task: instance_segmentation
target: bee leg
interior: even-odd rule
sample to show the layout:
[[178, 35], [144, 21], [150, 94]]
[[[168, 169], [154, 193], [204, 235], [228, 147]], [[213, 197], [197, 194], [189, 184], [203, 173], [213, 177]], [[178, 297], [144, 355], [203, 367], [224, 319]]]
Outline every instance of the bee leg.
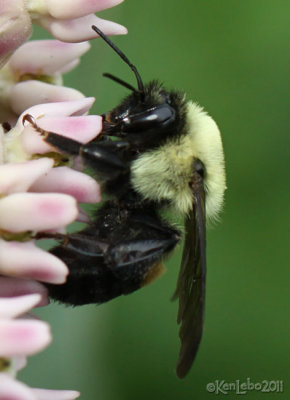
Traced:
[[[111, 246], [105, 256], [106, 263], [115, 276], [123, 282], [130, 282], [138, 285], [135, 290], [144, 285], [143, 283], [151, 269], [155, 267], [161, 261], [165, 254], [167, 254], [172, 251], [178, 242], [180, 238], [173, 236], [166, 239], [143, 240], [137, 240], [127, 241]], [[131, 285], [128, 285], [128, 291], [124, 286], [124, 293], [130, 293]]]
[[102, 303], [120, 295], [121, 293], [117, 284], [117, 280], [104, 262], [104, 254], [109, 245], [98, 238], [81, 233], [69, 235], [66, 241], [49, 251], [62, 260], [69, 267], [69, 275], [66, 282], [61, 285], [46, 284], [50, 296], [57, 301], [75, 306], [80, 305], [94, 303]]
[[31, 115], [27, 114], [23, 118], [23, 123], [28, 122], [32, 125], [34, 129], [42, 135], [45, 141], [63, 153], [64, 153], [74, 156], [80, 155], [84, 160], [86, 164], [99, 172], [99, 174], [105, 177], [112, 177], [128, 171], [128, 165], [123, 159], [123, 153], [129, 146], [128, 142], [120, 141], [113, 141], [109, 139], [105, 140], [92, 141], [86, 144], [83, 144], [70, 138], [48, 131], [46, 131], [39, 127]]
[[51, 253], [63, 260], [69, 267], [70, 273], [66, 283], [62, 285], [47, 285], [51, 297], [61, 302], [74, 305], [79, 305], [93, 303], [102, 303], [110, 300], [123, 294], [128, 294], [135, 291], [156, 279], [163, 272], [160, 263], [164, 255], [173, 250], [178, 241], [177, 237], [169, 238], [166, 240], [140, 240], [124, 242], [114, 246], [110, 246], [103, 241], [100, 241], [93, 237], [79, 234], [77, 235], [70, 235], [68, 244], [64, 247], [58, 246], [51, 251]]
[[[120, 209], [118, 204], [108, 202], [96, 213], [96, 220], [81, 232], [69, 235], [66, 242], [52, 249], [51, 253], [63, 260], [68, 266], [70, 272], [66, 283], [62, 285], [48, 285], [51, 297], [61, 302], [76, 305], [92, 303], [103, 303], [121, 295], [134, 292], [157, 277], [161, 273], [160, 263], [167, 254], [172, 251], [180, 239], [180, 233], [158, 217], [146, 212], [146, 210], [139, 210], [137, 214], [143, 214], [146, 221], [146, 213], [153, 223], [147, 225], [135, 219], [136, 215], [136, 210]], [[164, 229], [159, 229], [160, 224]]]
[[117, 152], [113, 152], [105, 143], [99, 142], [98, 143], [92, 142], [86, 144], [82, 144], [76, 141], [54, 133], [50, 133], [45, 139], [46, 142], [56, 147], [61, 151], [75, 156], [80, 155], [84, 160], [87, 165], [91, 167], [104, 177], [108, 176], [117, 175], [128, 170], [128, 166], [126, 162], [121, 159]]

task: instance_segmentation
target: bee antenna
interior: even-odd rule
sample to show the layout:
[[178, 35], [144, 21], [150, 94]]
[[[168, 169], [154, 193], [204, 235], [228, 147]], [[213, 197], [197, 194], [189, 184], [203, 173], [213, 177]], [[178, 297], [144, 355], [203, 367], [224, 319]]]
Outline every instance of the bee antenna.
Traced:
[[108, 78], [112, 80], [129, 89], [134, 92], [140, 93], [133, 87], [133, 86], [119, 78], [109, 73], [103, 73], [103, 76]]
[[[129, 60], [126, 56], [109, 38], [98, 28], [94, 25], [92, 25], [92, 29], [114, 50], [131, 69], [134, 73], [136, 77], [138, 86], [138, 92], [142, 95], [140, 96], [144, 97], [144, 86], [140, 75], [136, 67]], [[132, 89], [131, 85], [126, 84], [126, 83], [118, 78], [116, 78], [109, 74], [104, 75], [108, 77], [109, 77], [122, 85], [127, 87], [132, 90]], [[136, 89], [133, 90], [136, 92]], [[125, 83], [125, 85], [122, 84]]]

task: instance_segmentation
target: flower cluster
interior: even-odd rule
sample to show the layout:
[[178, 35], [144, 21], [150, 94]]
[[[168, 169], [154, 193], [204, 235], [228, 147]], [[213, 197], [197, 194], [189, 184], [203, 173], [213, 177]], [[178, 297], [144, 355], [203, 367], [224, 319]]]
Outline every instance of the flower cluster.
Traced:
[[[123, 0], [2, 0], [0, 8], [0, 83], [0, 399], [74, 399], [80, 394], [73, 391], [55, 391], [31, 388], [16, 380], [17, 371], [26, 365], [26, 357], [44, 349], [52, 340], [48, 324], [27, 314], [32, 308], [47, 305], [49, 301], [47, 290], [40, 282], [59, 284], [65, 282], [68, 272], [67, 266], [59, 259], [37, 246], [37, 236], [43, 232], [64, 233], [68, 224], [76, 220], [88, 221], [88, 217], [77, 203], [98, 203], [101, 199], [99, 184], [92, 178], [60, 162], [61, 158], [42, 138], [29, 123], [24, 123], [23, 117], [29, 114], [41, 129], [52, 131], [85, 143], [96, 137], [102, 128], [102, 117], [88, 114], [95, 99], [86, 97], [75, 89], [62, 86], [62, 75], [76, 66], [82, 55], [91, 46], [85, 41], [97, 36], [90, 28], [93, 23], [107, 34], [125, 34], [127, 29], [118, 24], [98, 18], [93, 13], [118, 4]], [[57, 40], [47, 40], [27, 42], [32, 30], [32, 23], [37, 23], [49, 31]]]
[[92, 39], [96, 36], [90, 28], [92, 24], [97, 26], [108, 35], [126, 33], [126, 29], [122, 26], [113, 22], [101, 19], [94, 15], [94, 13], [114, 6], [122, 2], [122, 0], [39, 0], [1, 0], [0, 11], [0, 66], [4, 63], [15, 50], [22, 44], [28, 40], [32, 32], [32, 23], [36, 23], [46, 29], [57, 39], [66, 42], [80, 42]]

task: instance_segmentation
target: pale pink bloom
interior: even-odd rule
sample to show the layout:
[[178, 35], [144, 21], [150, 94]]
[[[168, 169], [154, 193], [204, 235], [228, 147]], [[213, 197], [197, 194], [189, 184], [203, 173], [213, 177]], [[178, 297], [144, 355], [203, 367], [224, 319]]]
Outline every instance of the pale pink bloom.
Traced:
[[32, 32], [32, 23], [36, 23], [46, 29], [56, 38], [62, 41], [73, 42], [80, 42], [94, 38], [97, 35], [91, 30], [91, 25], [96, 25], [108, 35], [117, 34], [123, 34], [127, 33], [126, 28], [113, 22], [96, 17], [94, 13], [114, 6], [122, 2], [122, 0], [61, 0], [1, 0], [0, 7], [0, 67], [4, 64], [12, 53], [29, 38]]
[[35, 395], [37, 400], [73, 400], [79, 397], [80, 393], [76, 391], [68, 390], [47, 390], [35, 388], [33, 389], [32, 390], [33, 394]]
[[14, 74], [18, 74], [20, 76], [25, 74], [44, 75], [48, 75], [56, 80], [58, 76], [71, 70], [78, 64], [82, 55], [89, 50], [90, 46], [88, 42], [76, 43], [66, 43], [56, 40], [35, 40], [26, 43], [16, 50], [9, 61], [10, 67]]
[[37, 306], [43, 306], [49, 304], [49, 300], [48, 293], [47, 289], [40, 283], [34, 280], [28, 279], [24, 279], [0, 275], [0, 288], [1, 298], [7, 298], [15, 296], [22, 296], [28, 294], [34, 294], [36, 293], [41, 295], [41, 300]]
[[46, 4], [48, 12], [55, 18], [64, 19], [75, 18], [79, 17], [84, 16], [90, 13], [95, 13], [103, 10], [109, 8], [113, 7], [121, 3], [124, 0], [92, 0], [88, 1], [80, 0], [62, 0], [61, 2], [58, 0], [46, 0]]
[[[43, 321], [28, 319], [15, 319], [11, 320], [0, 319], [0, 353], [2, 357], [9, 357], [9, 358], [21, 355], [31, 355], [43, 350], [51, 341], [51, 337], [49, 325]], [[10, 301], [7, 298], [6, 303]]]
[[0, 166], [0, 191], [1, 195], [0, 202], [0, 230], [2, 238], [0, 242], [0, 275], [13, 276], [45, 281], [53, 283], [61, 283], [65, 281], [68, 272], [64, 262], [35, 246], [33, 241], [18, 242], [18, 234], [27, 232], [27, 241], [29, 237], [29, 232], [43, 231], [53, 229], [62, 229], [77, 218], [78, 212], [76, 199], [66, 194], [58, 193], [31, 193], [27, 192], [33, 184], [47, 174], [53, 168], [53, 160], [45, 159], [33, 160], [17, 164], [4, 164]]
[[102, 19], [98, 17], [93, 14], [89, 14], [80, 18], [59, 20], [50, 17], [46, 18], [42, 18], [39, 24], [44, 28], [48, 30], [55, 38], [67, 42], [78, 42], [86, 40], [90, 40], [96, 38], [98, 35], [92, 30], [91, 26], [95, 25], [101, 29], [106, 35], [112, 35], [127, 34], [127, 29], [120, 25], [113, 22]]
[[28, 231], [35, 231], [56, 230], [74, 221], [77, 217], [78, 213], [76, 205], [76, 200], [72, 197], [64, 194], [48, 193], [15, 193], [0, 199], [0, 229], [16, 233]]
[[38, 192], [50, 192], [65, 193], [76, 198], [79, 203], [97, 203], [101, 201], [101, 196], [99, 186], [96, 185], [96, 181], [89, 176], [78, 171], [65, 167], [58, 167], [50, 170], [47, 174], [36, 181], [33, 184], [30, 188], [31, 191]]
[[0, 165], [0, 192], [2, 196], [14, 193], [25, 192], [29, 189], [33, 182], [37, 180], [42, 176], [46, 176], [53, 166], [53, 159], [43, 158], [36, 160], [31, 160], [28, 162], [21, 162], [14, 164], [4, 164]]
[[33, 389], [20, 382], [16, 381], [14, 377], [17, 371], [23, 368], [26, 364], [26, 357], [43, 350], [52, 340], [49, 325], [46, 323], [37, 319], [28, 319], [25, 314], [34, 307], [39, 305], [43, 300], [40, 294], [35, 293], [21, 296], [12, 296], [0, 299], [0, 364], [1, 368], [0, 373], [0, 399], [23, 400], [27, 399], [40, 400], [58, 399], [63, 400], [68, 399], [74, 399], [78, 397], [80, 393], [73, 391], [55, 391], [39, 389]]
[[[94, 102], [94, 98], [83, 98], [79, 100], [77, 100], [36, 105], [26, 110], [20, 115], [16, 124], [8, 133], [2, 135], [2, 147], [4, 148], [5, 158], [4, 162], [23, 161], [28, 160], [32, 154], [43, 154], [51, 151], [52, 147], [43, 141], [42, 135], [36, 133], [34, 127], [29, 123], [23, 123], [23, 117], [28, 114], [32, 116], [40, 128], [60, 134], [74, 139], [82, 143], [88, 142], [96, 137], [100, 132], [102, 128], [102, 117], [95, 115], [86, 115]], [[0, 133], [0, 156], [1, 154], [1, 131]]]
[[15, 50], [23, 43], [28, 40], [32, 32], [32, 28], [30, 15], [26, 12], [25, 5], [24, 1], [16, 0], [1, 0], [0, 7], [0, 68], [6, 61], [13, 52]]
[[11, 400], [71, 400], [75, 399], [79, 397], [80, 393], [75, 391], [66, 391], [52, 390], [36, 389], [30, 388], [26, 385], [14, 379], [6, 374], [0, 374], [0, 399]]
[[[26, 356], [37, 353], [45, 348], [51, 341], [51, 335], [49, 325], [46, 323], [37, 319], [26, 319], [24, 315], [34, 307], [39, 305], [42, 301], [42, 294], [35, 293], [21, 296], [13, 296], [0, 298], [0, 358], [2, 362], [1, 372], [8, 373], [14, 375], [17, 370], [26, 365]], [[6, 364], [3, 365], [3, 360], [6, 360]]]
[[21, 242], [15, 240], [8, 241], [4, 240], [0, 240], [0, 248], [1, 252], [0, 259], [0, 274], [12, 277], [26, 278], [58, 284], [65, 282], [68, 272], [66, 265], [61, 260], [49, 253], [36, 246], [35, 241]]
[[[41, 300], [41, 294], [31, 294], [20, 296], [12, 296], [9, 298], [4, 298], [0, 297], [0, 322], [3, 322], [3, 319], [10, 319], [18, 317], [32, 309], [34, 307], [38, 305]], [[0, 346], [4, 347], [4, 345], [0, 343]]]
[[80, 92], [74, 89], [61, 86], [63, 82], [62, 74], [67, 72], [74, 68], [79, 62], [82, 55], [89, 50], [90, 46], [88, 42], [78, 43], [65, 43], [55, 40], [40, 40], [26, 43], [17, 49], [12, 56], [9, 61], [0, 71], [0, 103], [5, 106], [0, 109], [0, 120], [7, 122], [14, 123], [16, 118], [15, 114], [18, 115], [31, 106], [43, 103], [68, 101], [81, 99], [85, 96]]
[[50, 84], [36, 80], [30, 80], [16, 83], [11, 89], [9, 99], [9, 104], [14, 113], [18, 115], [31, 106], [43, 103], [58, 102], [81, 99], [85, 96], [79, 91], [75, 89], [63, 86]]
[[35, 131], [31, 124], [26, 124], [23, 128], [22, 118], [25, 114], [29, 114], [34, 117], [35, 121], [40, 128], [57, 133], [64, 136], [69, 137], [82, 143], [87, 143], [98, 135], [102, 128], [102, 120], [101, 116], [95, 115], [86, 115], [94, 102], [94, 98], [84, 98], [79, 100], [45, 104], [32, 107], [21, 114], [15, 127], [16, 130], [21, 130], [21, 143], [27, 154], [42, 154], [51, 151], [51, 146], [44, 142], [42, 137], [35, 134]]
[[[71, 137], [81, 142], [88, 142], [97, 136], [101, 129], [102, 121], [100, 116], [86, 115], [95, 99], [86, 98], [76, 101], [45, 104], [32, 107], [21, 114], [15, 126], [7, 133], [2, 135], [2, 142], [0, 139], [0, 150], [3, 155], [2, 162], [11, 164], [0, 165], [0, 193], [7, 195], [0, 199], [0, 229], [14, 233], [30, 231], [60, 230], [78, 217], [78, 210], [76, 201], [90, 203], [96, 203], [101, 200], [100, 188], [94, 179], [77, 171], [65, 167], [53, 168], [53, 160], [46, 158], [29, 161], [31, 155], [52, 152], [51, 146], [45, 143], [41, 135], [37, 133], [31, 124], [27, 123], [23, 126], [23, 116], [29, 114], [41, 128]], [[55, 193], [47, 193], [51, 191]]]

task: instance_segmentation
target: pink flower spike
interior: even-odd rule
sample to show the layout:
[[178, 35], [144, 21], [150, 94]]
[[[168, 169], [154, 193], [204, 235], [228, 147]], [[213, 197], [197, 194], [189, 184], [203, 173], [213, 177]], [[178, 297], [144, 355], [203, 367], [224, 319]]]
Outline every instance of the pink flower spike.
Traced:
[[60, 284], [65, 282], [68, 272], [66, 265], [60, 259], [49, 253], [37, 247], [33, 241], [27, 242], [8, 241], [0, 240], [0, 273], [3, 275], [34, 279], [55, 284]]
[[[20, 296], [32, 294], [38, 294], [42, 297], [40, 301], [36, 307], [41, 307], [47, 305], [50, 301], [49, 302], [48, 292], [47, 288], [39, 282], [34, 280], [24, 279], [14, 277], [10, 277], [0, 276], [0, 292], [2, 298]], [[0, 241], [0, 249], [2, 243]]]
[[69, 168], [67, 167], [59, 167], [57, 168], [52, 168], [47, 175], [42, 177], [33, 184], [30, 190], [34, 192], [49, 192], [66, 193], [76, 198], [78, 202], [85, 203], [97, 203], [101, 201], [100, 187], [94, 179], [87, 175]]
[[6, 374], [1, 374], [0, 372], [0, 399], [3, 400], [38, 400], [37, 397], [29, 387]]
[[36, 231], [42, 231], [50, 229], [56, 229], [60, 227], [65, 226], [73, 222], [77, 217], [77, 205], [75, 199], [70, 196], [63, 194], [59, 194], [49, 193], [45, 194], [25, 193], [16, 193], [0, 199], [0, 228], [13, 232]]
[[10, 92], [9, 99], [11, 107], [14, 112], [19, 115], [29, 108], [43, 103], [47, 103], [64, 102], [83, 99], [84, 95], [79, 91], [75, 89], [63, 86], [53, 85], [39, 81], [35, 80], [30, 80], [28, 81], [20, 82], [15, 84], [12, 88]]
[[0, 320], [0, 354], [4, 357], [12, 357], [20, 355], [31, 355], [43, 350], [51, 341], [51, 336], [49, 326], [47, 323], [37, 320], [19, 319], [17, 320]]
[[69, 390], [50, 390], [33, 388], [32, 391], [36, 396], [38, 400], [73, 400], [79, 397], [80, 396], [80, 392]]
[[53, 159], [43, 158], [42, 159], [34, 160], [22, 163], [17, 163], [6, 164], [0, 165], [0, 194], [8, 194], [27, 191], [30, 186], [42, 176], [48, 173], [48, 172], [53, 166]]
[[91, 1], [83, 0], [61, 0], [63, 1], [55, 0], [46, 0], [46, 4], [49, 14], [55, 18], [62, 19], [75, 18], [83, 16], [116, 6], [124, 0], [89, 0]]
[[0, 297], [0, 320], [6, 318], [8, 319], [17, 317], [27, 312], [34, 307], [40, 302], [41, 298], [40, 294], [30, 294], [30, 295], [14, 297], [12, 298], [4, 298]]
[[48, 30], [54, 37], [62, 41], [69, 42], [76, 42], [90, 40], [96, 38], [97, 34], [92, 30], [91, 26], [95, 25], [101, 29], [105, 34], [110, 35], [118, 35], [127, 34], [127, 29], [123, 26], [114, 22], [106, 20], [99, 18], [93, 14], [90, 14], [79, 18], [68, 20], [59, 20], [51, 18], [43, 18], [40, 22], [41, 26]]
[[75, 43], [66, 43], [56, 40], [34, 40], [36, 41], [31, 41], [24, 44], [14, 53], [9, 62], [9, 64], [13, 71], [20, 73], [25, 73], [53, 75], [63, 69], [68, 64], [75, 60], [80, 58], [83, 54], [89, 50], [90, 46], [89, 42]]

